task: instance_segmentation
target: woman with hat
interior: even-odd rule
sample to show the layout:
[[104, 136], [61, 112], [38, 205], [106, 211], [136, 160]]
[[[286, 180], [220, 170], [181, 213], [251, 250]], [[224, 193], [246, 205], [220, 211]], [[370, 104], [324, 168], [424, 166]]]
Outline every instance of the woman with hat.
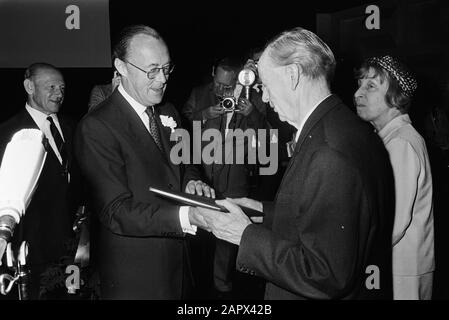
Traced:
[[424, 140], [413, 127], [408, 113], [417, 84], [416, 80], [407, 68], [395, 58], [390, 56], [383, 56], [367, 59], [360, 68], [357, 75], [359, 87], [354, 96], [359, 117], [373, 125], [389, 153], [395, 180], [395, 218], [392, 237], [393, 253], [393, 291], [395, 300], [424, 299], [431, 299], [434, 264], [434, 236], [432, 190], [432, 178], [428, 155]]

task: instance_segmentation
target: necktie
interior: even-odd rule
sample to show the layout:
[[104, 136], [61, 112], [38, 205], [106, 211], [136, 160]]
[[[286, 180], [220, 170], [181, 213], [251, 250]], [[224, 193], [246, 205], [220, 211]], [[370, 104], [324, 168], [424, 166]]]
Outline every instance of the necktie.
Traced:
[[66, 164], [65, 144], [51, 116], [48, 116], [47, 119], [50, 123], [50, 131], [56, 146], [60, 155], [62, 159], [62, 164], [64, 168]]
[[150, 133], [159, 149], [162, 151], [162, 145], [159, 132], [157, 123], [153, 108], [152, 106], [148, 106], [145, 111], [147, 114], [149, 118], [149, 125]]

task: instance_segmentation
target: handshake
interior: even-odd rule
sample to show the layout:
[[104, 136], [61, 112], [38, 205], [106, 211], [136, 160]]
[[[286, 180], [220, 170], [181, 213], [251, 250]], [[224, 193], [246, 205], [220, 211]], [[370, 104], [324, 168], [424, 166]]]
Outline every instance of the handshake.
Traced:
[[199, 207], [189, 207], [189, 217], [190, 223], [214, 234], [217, 238], [234, 244], [239, 245], [244, 230], [250, 225], [254, 223], [263, 223], [263, 217], [258, 216], [249, 218], [240, 207], [241, 206], [262, 212], [263, 212], [263, 206], [261, 202], [247, 198], [238, 198], [232, 199], [228, 198], [224, 200], [217, 200], [216, 204], [225, 208], [229, 212], [225, 212]]
[[[255, 216], [250, 218], [245, 214], [240, 206], [245, 207], [244, 209], [255, 210], [263, 213], [263, 205], [261, 202], [247, 198], [238, 198], [232, 199], [228, 198], [224, 200], [216, 200], [215, 202], [218, 207], [224, 208], [226, 212], [194, 206], [195, 201], [190, 201], [188, 216], [190, 224], [194, 225], [214, 234], [217, 238], [234, 244], [239, 245], [244, 230], [250, 225], [254, 223], [263, 223], [263, 217], [259, 216]], [[192, 195], [205, 196], [212, 199], [215, 199], [215, 190], [199, 180], [196, 181], [192, 180], [186, 186], [185, 192]], [[153, 188], [150, 188], [150, 191], [158, 191]], [[214, 205], [209, 206], [214, 208]]]

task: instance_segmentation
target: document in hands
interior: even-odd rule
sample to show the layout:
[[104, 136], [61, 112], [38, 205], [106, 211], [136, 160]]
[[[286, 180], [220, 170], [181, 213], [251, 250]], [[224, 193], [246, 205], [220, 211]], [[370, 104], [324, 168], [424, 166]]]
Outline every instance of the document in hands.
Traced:
[[[164, 190], [163, 189], [150, 187], [148, 191], [155, 193], [160, 196], [166, 198], [170, 199], [182, 204], [190, 206], [196, 206], [224, 212], [228, 212], [226, 208], [215, 203], [215, 199], [204, 196], [195, 195], [179, 192]], [[260, 217], [264, 215], [264, 213], [260, 211], [254, 209], [239, 205], [243, 212], [249, 217]]]

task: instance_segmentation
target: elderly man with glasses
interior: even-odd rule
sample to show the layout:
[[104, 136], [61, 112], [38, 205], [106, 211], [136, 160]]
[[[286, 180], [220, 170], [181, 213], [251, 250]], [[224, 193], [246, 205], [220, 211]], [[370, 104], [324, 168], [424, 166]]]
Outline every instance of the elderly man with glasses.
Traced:
[[150, 27], [139, 25], [128, 27], [123, 30], [114, 49], [114, 65], [121, 76], [121, 83], [111, 96], [82, 120], [78, 128], [76, 146], [78, 159], [89, 186], [95, 227], [92, 242], [100, 278], [102, 299], [180, 299], [189, 297], [192, 284], [186, 233], [196, 234], [196, 226], [203, 224], [188, 207], [180, 207], [156, 197], [147, 190], [150, 186], [214, 197], [214, 190], [200, 181], [197, 173], [191, 165], [183, 168], [170, 161], [170, 150], [174, 143], [170, 139], [171, 130], [181, 122], [173, 105], [162, 101], [169, 76], [173, 69], [167, 46], [159, 34]]

